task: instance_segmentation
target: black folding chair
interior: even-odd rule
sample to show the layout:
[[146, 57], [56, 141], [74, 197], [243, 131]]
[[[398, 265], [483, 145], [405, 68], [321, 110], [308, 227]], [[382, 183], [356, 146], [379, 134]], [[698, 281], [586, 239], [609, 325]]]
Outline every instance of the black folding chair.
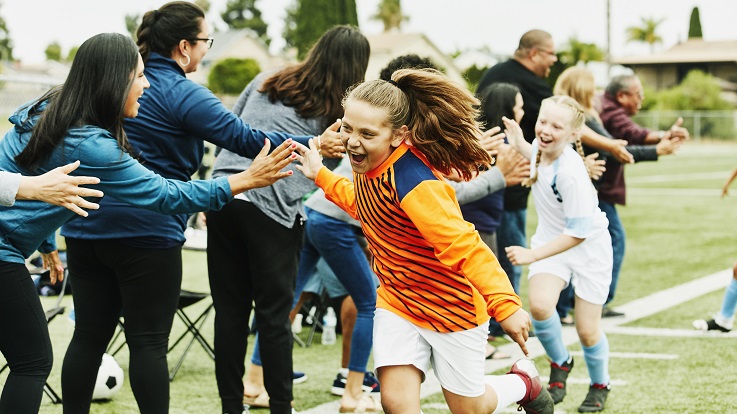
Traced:
[[[56, 302], [54, 307], [44, 311], [47, 324], [50, 324], [53, 319], [65, 312], [65, 307], [61, 305], [65, 292], [68, 279], [68, 272], [65, 266], [64, 273], [64, 279], [62, 283], [61, 291]], [[43, 389], [44, 393], [50, 398], [53, 404], [62, 404], [62, 399], [56, 391], [46, 382]], [[34, 272], [31, 274], [41, 277], [50, 272], [47, 270], [39, 269], [40, 273]], [[0, 374], [10, 367], [7, 362], [0, 370]]]
[[213, 302], [209, 303], [203, 311], [193, 320], [185, 313], [184, 309], [211, 296], [207, 293], [194, 292], [186, 290], [181, 290], [176, 314], [186, 327], [186, 331], [179, 336], [169, 348], [167, 352], [170, 352], [189, 335], [191, 336], [182, 354], [170, 374], [169, 379], [172, 381], [183, 363], [194, 342], [197, 341], [214, 362], [215, 358], [214, 349], [207, 341], [202, 334], [201, 330], [210, 314], [213, 309]]
[[[186, 290], [180, 290], [179, 300], [176, 314], [185, 326], [186, 330], [172, 343], [167, 352], [171, 352], [191, 334], [183, 352], [171, 371], [169, 377], [170, 381], [172, 381], [181, 367], [187, 355], [195, 341], [199, 343], [214, 362], [215, 356], [213, 347], [209, 344], [202, 334], [201, 330], [210, 314], [213, 309], [213, 303], [208, 304], [204, 310], [193, 320], [184, 310], [184, 309], [211, 296], [207, 293], [194, 292]], [[125, 346], [126, 342], [124, 337], [119, 341], [125, 330], [125, 325], [124, 318], [121, 317], [118, 322], [118, 328], [107, 349], [107, 353], [114, 356]]]

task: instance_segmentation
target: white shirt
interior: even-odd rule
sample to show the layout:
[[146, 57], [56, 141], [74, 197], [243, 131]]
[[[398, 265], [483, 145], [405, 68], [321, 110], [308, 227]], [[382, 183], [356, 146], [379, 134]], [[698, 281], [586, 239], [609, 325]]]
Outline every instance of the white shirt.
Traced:
[[0, 206], [13, 206], [19, 188], [21, 176], [20, 174], [16, 174], [3, 171], [0, 171]]
[[[566, 146], [560, 156], [550, 165], [535, 167], [533, 159], [531, 167], [531, 176], [538, 169], [537, 181], [531, 186], [538, 217], [538, 225], [533, 240], [533, 245], [538, 246], [548, 242], [561, 234], [565, 234], [577, 238], [588, 238], [600, 231], [607, 231], [608, 221], [604, 213], [599, 209], [596, 191], [590, 179], [582, 158], [571, 146]], [[536, 138], [533, 142], [533, 155], [538, 151], [538, 142]]]

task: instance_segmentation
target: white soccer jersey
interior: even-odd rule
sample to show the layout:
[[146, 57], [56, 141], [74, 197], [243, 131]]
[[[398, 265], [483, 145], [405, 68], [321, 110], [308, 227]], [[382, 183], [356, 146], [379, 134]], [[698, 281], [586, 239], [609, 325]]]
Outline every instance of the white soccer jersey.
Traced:
[[[596, 191], [588, 175], [583, 159], [571, 146], [566, 146], [563, 152], [551, 165], [537, 166], [538, 174], [537, 181], [531, 186], [538, 217], [538, 224], [531, 246], [536, 247], [548, 242], [561, 234], [565, 234], [577, 238], [589, 238], [601, 231], [607, 231], [608, 221], [604, 213], [599, 209]], [[538, 146], [537, 137], [532, 144], [533, 154], [537, 154]], [[535, 173], [534, 158], [531, 167], [531, 176]]]

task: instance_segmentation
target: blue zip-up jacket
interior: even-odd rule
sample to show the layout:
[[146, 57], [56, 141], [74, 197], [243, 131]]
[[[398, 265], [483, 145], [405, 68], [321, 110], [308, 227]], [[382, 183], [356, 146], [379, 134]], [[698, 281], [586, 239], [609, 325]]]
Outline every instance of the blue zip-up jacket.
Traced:
[[[104, 129], [89, 125], [73, 128], [68, 131], [61, 146], [56, 148], [42, 166], [31, 172], [18, 167], [13, 159], [26, 147], [31, 136], [31, 130], [39, 118], [38, 114], [29, 120], [29, 106], [18, 110], [9, 120], [14, 126], [0, 142], [0, 170], [28, 175], [40, 175], [70, 162], [80, 160], [81, 164], [71, 175], [100, 177], [101, 182], [94, 187], [104, 192], [104, 199], [114, 198], [162, 214], [176, 214], [221, 208], [232, 199], [230, 186], [226, 178], [204, 181], [183, 182], [165, 179], [145, 168], [120, 148], [111, 133]], [[13, 207], [0, 207], [0, 261], [21, 263], [36, 250], [46, 253], [55, 250], [54, 233], [61, 225], [78, 216], [66, 208], [37, 201], [18, 200]]]
[[[274, 132], [264, 132], [253, 129], [225, 106], [210, 90], [186, 78], [185, 72], [171, 59], [152, 52], [147, 62], [144, 73], [151, 85], [139, 100], [140, 106], [137, 118], [126, 119], [124, 128], [134, 150], [134, 155], [138, 156], [143, 166], [166, 178], [188, 181], [197, 170], [204, 155], [204, 140], [209, 142], [248, 158], [255, 158], [263, 146], [265, 138], [271, 140], [272, 149], [290, 137], [306, 145], [309, 138]], [[134, 247], [155, 248], [167, 248], [181, 245], [185, 239], [183, 233], [186, 228], [187, 215], [165, 215], [140, 209], [123, 202], [106, 197], [101, 201], [99, 210], [91, 211], [87, 218], [70, 222], [63, 227], [62, 236], [84, 239], [128, 239], [128, 244]]]

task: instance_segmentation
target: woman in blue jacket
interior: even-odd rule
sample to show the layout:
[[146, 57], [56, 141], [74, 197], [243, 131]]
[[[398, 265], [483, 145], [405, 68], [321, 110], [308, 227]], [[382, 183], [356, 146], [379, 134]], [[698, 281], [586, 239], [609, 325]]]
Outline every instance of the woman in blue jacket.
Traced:
[[[87, 219], [70, 222], [61, 231], [66, 238], [70, 276], [74, 279], [76, 323], [75, 334], [65, 356], [62, 372], [62, 387], [66, 412], [86, 412], [89, 406], [100, 358], [116, 326], [115, 321], [106, 312], [122, 311], [126, 322], [126, 337], [130, 355], [130, 384], [142, 413], [167, 413], [169, 405], [169, 383], [166, 356], [168, 340], [180, 293], [182, 274], [181, 254], [187, 215], [144, 211], [124, 201], [104, 198], [99, 211], [91, 212]], [[206, 88], [187, 79], [186, 74], [195, 71], [213, 42], [203, 10], [191, 2], [176, 1], [145, 13], [137, 32], [137, 43], [146, 67], [144, 73], [151, 86], [140, 99], [141, 106], [137, 118], [125, 120], [124, 128], [132, 149], [146, 168], [167, 178], [188, 181], [197, 170], [204, 154], [204, 140], [242, 155], [255, 157], [267, 137], [276, 145], [289, 135], [263, 132], [253, 129], [225, 106]], [[305, 144], [309, 137], [303, 136], [294, 139]], [[320, 141], [328, 141], [324, 134]]]
[[[143, 62], [130, 37], [108, 32], [88, 39], [79, 49], [65, 84], [52, 90], [32, 104], [18, 110], [9, 120], [14, 126], [0, 143], [0, 170], [27, 175], [40, 175], [74, 160], [81, 160], [76, 174], [100, 177], [98, 188], [108, 196], [137, 206], [167, 214], [182, 213], [221, 208], [237, 194], [251, 188], [268, 185], [290, 174], [279, 172], [292, 158], [289, 154], [295, 144], [287, 141], [266, 157], [269, 145], [265, 146], [258, 159], [259, 167], [225, 178], [207, 181], [182, 182], [165, 179], [140, 165], [130, 154], [130, 146], [123, 128], [123, 118], [137, 116], [140, 98], [149, 84], [143, 72]], [[44, 311], [23, 260], [39, 249], [51, 269], [52, 281], [62, 277], [63, 268], [55, 252], [54, 232], [60, 226], [75, 217], [75, 212], [65, 208], [36, 201], [18, 200], [12, 208], [0, 206], [0, 348], [11, 369], [0, 399], [0, 413], [38, 413], [44, 384], [52, 366], [52, 351]], [[120, 313], [120, 298], [100, 290], [110, 303], [95, 310], [110, 322], [110, 336]], [[77, 335], [90, 335], [89, 331], [79, 333], [79, 325], [89, 324], [77, 313]], [[86, 285], [80, 280], [80, 286], [75, 285], [75, 298]], [[95, 375], [103, 352], [99, 352], [94, 370]]]

